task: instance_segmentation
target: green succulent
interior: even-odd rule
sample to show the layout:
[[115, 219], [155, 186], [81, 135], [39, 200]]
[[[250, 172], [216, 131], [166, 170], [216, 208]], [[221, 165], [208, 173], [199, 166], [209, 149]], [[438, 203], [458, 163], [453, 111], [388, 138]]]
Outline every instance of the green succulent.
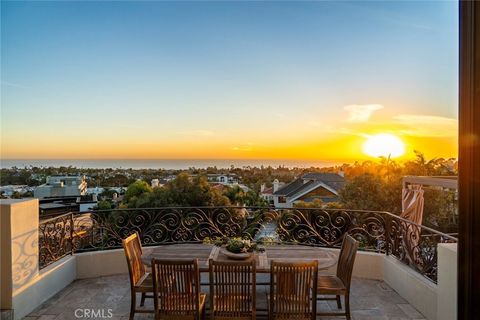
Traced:
[[245, 244], [243, 240], [238, 238], [232, 238], [227, 241], [226, 248], [229, 251], [235, 253], [239, 253], [244, 252], [246, 251]]

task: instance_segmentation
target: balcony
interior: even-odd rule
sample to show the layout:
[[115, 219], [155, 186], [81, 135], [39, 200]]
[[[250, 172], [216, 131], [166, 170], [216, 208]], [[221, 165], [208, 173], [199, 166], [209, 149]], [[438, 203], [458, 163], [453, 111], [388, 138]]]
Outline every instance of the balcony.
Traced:
[[[104, 310], [105, 315], [110, 308], [113, 319], [128, 319], [130, 299], [130, 293], [128, 283], [128, 276], [124, 275], [108, 276], [77, 280], [31, 313], [26, 319], [50, 318], [55, 319], [75, 319], [75, 310], [81, 309], [76, 313], [81, 316], [84, 312], [83, 307], [95, 310]], [[382, 281], [365, 279], [354, 279], [352, 286], [352, 309], [353, 319], [365, 320], [378, 319], [425, 319], [422, 315], [403, 298]], [[257, 286], [257, 308], [266, 309], [266, 295], [268, 291], [268, 286]], [[318, 308], [323, 312], [331, 311], [337, 312], [336, 303], [318, 302]], [[137, 314], [134, 319], [153, 319], [152, 315]], [[153, 309], [153, 304], [151, 299], [146, 299], [145, 309]], [[331, 317], [318, 317], [318, 319], [336, 319]], [[202, 292], [208, 292], [208, 286], [202, 288]]]
[[[318, 246], [337, 254], [343, 235], [348, 233], [360, 241], [360, 250], [355, 263], [352, 287], [352, 311], [354, 319], [454, 319], [456, 310], [456, 238], [413, 223], [386, 212], [349, 210], [245, 208], [240, 207], [167, 208], [96, 211], [74, 214], [67, 214], [39, 221], [37, 200], [2, 202], [2, 222], [7, 222], [12, 231], [9, 241], [2, 240], [2, 253], [8, 244], [13, 252], [10, 262], [10, 291], [2, 290], [2, 309], [13, 309], [15, 320], [26, 316], [56, 319], [75, 318], [74, 311], [80, 308], [94, 309], [111, 308], [113, 318], [128, 316], [129, 300], [129, 288], [126, 263], [120, 241], [134, 230], [139, 232], [146, 252], [160, 245], [202, 241], [205, 237], [238, 236], [267, 240], [265, 245], [284, 244]], [[258, 303], [261, 309], [268, 288], [259, 286]], [[334, 304], [319, 302], [319, 312], [334, 308]], [[334, 266], [325, 272], [334, 273]]]

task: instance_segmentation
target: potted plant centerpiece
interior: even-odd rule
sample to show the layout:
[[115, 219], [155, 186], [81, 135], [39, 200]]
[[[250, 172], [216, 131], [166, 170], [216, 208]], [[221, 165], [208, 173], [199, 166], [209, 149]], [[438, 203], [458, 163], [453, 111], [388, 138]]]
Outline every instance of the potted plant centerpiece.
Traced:
[[226, 256], [231, 259], [238, 260], [244, 260], [249, 258], [253, 255], [255, 251], [260, 251], [256, 243], [252, 241], [247, 239], [243, 239], [239, 237], [225, 238], [217, 238], [212, 241], [211, 239], [207, 238], [204, 239], [204, 243], [209, 244], [213, 244], [220, 247], [220, 252]]

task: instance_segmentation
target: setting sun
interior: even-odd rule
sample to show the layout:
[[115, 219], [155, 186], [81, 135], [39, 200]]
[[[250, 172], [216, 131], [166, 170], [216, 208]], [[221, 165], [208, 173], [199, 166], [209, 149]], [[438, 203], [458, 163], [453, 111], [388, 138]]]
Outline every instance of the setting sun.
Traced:
[[401, 156], [405, 153], [405, 143], [398, 137], [394, 135], [390, 134], [378, 134], [369, 137], [363, 145], [363, 152], [368, 155], [374, 157], [388, 157], [393, 158]]

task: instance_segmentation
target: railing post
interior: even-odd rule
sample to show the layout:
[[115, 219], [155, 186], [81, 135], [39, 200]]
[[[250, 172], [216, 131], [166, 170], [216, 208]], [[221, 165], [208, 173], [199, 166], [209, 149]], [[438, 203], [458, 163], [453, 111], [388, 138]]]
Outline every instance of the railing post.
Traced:
[[70, 216], [70, 240], [71, 250], [70, 254], [73, 255], [74, 253], [74, 223], [73, 212], [71, 212], [69, 218]]
[[385, 242], [386, 240], [385, 249], [385, 254], [388, 256], [390, 254], [389, 247], [390, 249], [391, 235], [390, 236], [391, 228], [391, 221], [392, 217], [391, 216], [387, 214], [386, 216], [385, 225], [386, 230], [385, 231]]

